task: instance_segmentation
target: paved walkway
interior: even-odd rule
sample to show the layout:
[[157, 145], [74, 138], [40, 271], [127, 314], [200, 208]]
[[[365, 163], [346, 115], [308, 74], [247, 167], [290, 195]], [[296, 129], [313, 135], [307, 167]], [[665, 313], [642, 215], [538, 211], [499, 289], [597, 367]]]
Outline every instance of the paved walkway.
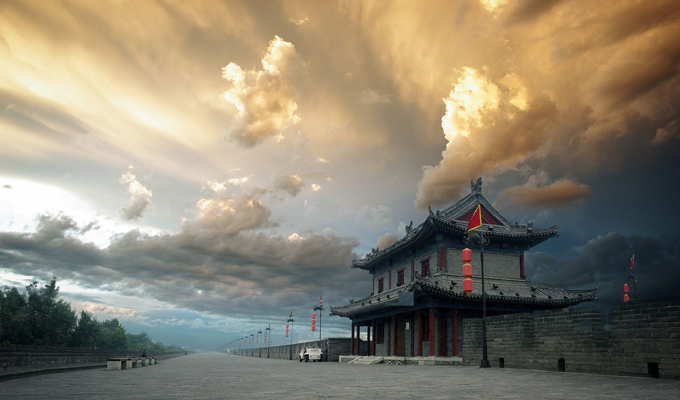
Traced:
[[317, 399], [321, 398], [350, 399], [515, 399], [680, 399], [680, 381], [510, 369], [480, 369], [476, 367], [357, 365], [334, 363], [301, 363], [289, 361], [232, 356], [214, 353], [202, 353], [160, 361], [157, 365], [130, 370], [112, 371], [101, 369], [79, 371], [0, 382], [0, 399], [109, 399], [132, 398], [173, 399]]

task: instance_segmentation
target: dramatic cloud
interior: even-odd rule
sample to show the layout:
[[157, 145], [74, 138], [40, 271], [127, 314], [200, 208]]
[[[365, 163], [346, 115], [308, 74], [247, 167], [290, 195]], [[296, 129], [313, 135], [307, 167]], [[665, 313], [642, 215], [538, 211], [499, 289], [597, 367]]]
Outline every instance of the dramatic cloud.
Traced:
[[[571, 288], [598, 288], [598, 302], [608, 307], [621, 302], [623, 284], [628, 283], [633, 293], [634, 287], [633, 281], [627, 278], [631, 256], [635, 253], [635, 265], [632, 271], [637, 277], [637, 295], [639, 300], [659, 300], [678, 299], [677, 283], [680, 279], [680, 242], [677, 238], [634, 235], [626, 237], [616, 233], [610, 233], [592, 240], [583, 246], [574, 249], [569, 257], [559, 258], [543, 253], [527, 254], [527, 274], [533, 282], [556, 284]], [[631, 293], [631, 298], [635, 298], [635, 294]]]
[[543, 187], [517, 186], [506, 190], [502, 192], [497, 196], [496, 201], [501, 204], [507, 203], [503, 208], [517, 207], [521, 209], [530, 208], [542, 209], [559, 208], [564, 208], [582, 202], [589, 197], [592, 193], [587, 185], [579, 184], [567, 179], [562, 179]]
[[[495, 176], [529, 161], [547, 162], [546, 156], [555, 154], [554, 164], [569, 154], [594, 169], [625, 156], [614, 152], [602, 153], [602, 143], [613, 138], [625, 140], [626, 135], [649, 135], [648, 131], [630, 129], [640, 119], [647, 119], [656, 135], [644, 141], [651, 145], [662, 144], [675, 136], [677, 107], [673, 106], [680, 97], [680, 69], [680, 45], [675, 38], [680, 32], [679, 11], [672, 1], [658, 2], [651, 5], [629, 2], [601, 3], [593, 9], [584, 9], [569, 2], [498, 2], [484, 1], [483, 5], [492, 18], [485, 20], [485, 28], [490, 36], [499, 38], [497, 43], [488, 42], [494, 58], [479, 56], [476, 64], [463, 65], [449, 95], [443, 99], [447, 110], [442, 120], [443, 135], [448, 142], [439, 165], [425, 167], [415, 203], [417, 208], [445, 205], [458, 198], [469, 180], [479, 176]], [[507, 196], [522, 197], [516, 192]]]
[[125, 220], [135, 220], [141, 218], [143, 213], [150, 206], [151, 202], [152, 192], [143, 185], [137, 180], [135, 175], [132, 171], [132, 166], [126, 172], [122, 174], [119, 180], [120, 184], [127, 184], [127, 189], [131, 196], [130, 202], [121, 209], [121, 212]]
[[288, 80], [298, 69], [302, 68], [304, 64], [296, 52], [294, 45], [276, 36], [269, 44], [266, 55], [262, 59], [262, 70], [249, 70], [245, 71], [238, 65], [232, 62], [223, 68], [223, 78], [232, 83], [232, 88], [223, 94], [223, 98], [238, 109], [238, 113], [229, 130], [230, 136], [238, 143], [246, 147], [252, 147], [269, 137], [273, 136], [289, 125], [297, 123], [302, 119], [295, 113], [298, 107], [296, 101], [297, 91]]

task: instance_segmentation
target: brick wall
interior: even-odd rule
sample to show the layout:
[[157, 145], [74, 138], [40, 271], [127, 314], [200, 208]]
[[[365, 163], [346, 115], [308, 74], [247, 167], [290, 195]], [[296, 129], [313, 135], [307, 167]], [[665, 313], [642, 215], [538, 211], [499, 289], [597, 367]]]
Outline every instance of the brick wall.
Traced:
[[[51, 366], [86, 363], [99, 363], [106, 364], [107, 358], [137, 357], [141, 356], [141, 352], [85, 349], [77, 348], [14, 345], [0, 344], [0, 366], [5, 367], [15, 367], [38, 366], [42, 365]], [[167, 352], [161, 353], [147, 352], [148, 357], [155, 357], [159, 360], [185, 355], [184, 351], [174, 352]]]
[[[578, 372], [641, 376], [654, 376], [656, 371], [661, 378], [680, 379], [680, 305], [674, 302], [626, 304], [617, 307], [612, 311], [608, 325], [597, 311], [555, 310], [487, 317], [487, 340], [488, 358], [492, 367], [499, 367], [502, 360], [505, 367], [559, 371], [561, 367], [568, 372]], [[464, 339], [461, 354], [465, 364], [478, 366], [482, 357], [481, 319], [468, 319], [463, 322]]]
[[[297, 361], [299, 352], [305, 347], [317, 347], [321, 348], [323, 353], [322, 357], [322, 361], [338, 362], [340, 355], [346, 355], [350, 354], [351, 338], [329, 338], [320, 340], [297, 343], [290, 345], [273, 346], [268, 349], [266, 347], [260, 348], [245, 348], [238, 349], [239, 355], [253, 357], [280, 359], [288, 360], [292, 356], [293, 361]], [[362, 354], [365, 354], [366, 348], [366, 342], [362, 340], [361, 344]]]

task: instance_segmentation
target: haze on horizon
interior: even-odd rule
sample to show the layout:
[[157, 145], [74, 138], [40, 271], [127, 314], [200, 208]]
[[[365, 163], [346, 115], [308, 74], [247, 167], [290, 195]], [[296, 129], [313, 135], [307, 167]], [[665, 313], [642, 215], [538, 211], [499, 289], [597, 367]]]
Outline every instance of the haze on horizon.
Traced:
[[[119, 318], [132, 334], [144, 330], [157, 341], [208, 350], [272, 324], [274, 343], [283, 343], [285, 319], [294, 311], [296, 340], [312, 339], [311, 308], [323, 296], [325, 308], [369, 295], [370, 275], [350, 268], [350, 260], [396, 241], [410, 222], [421, 224], [429, 209], [443, 209], [468, 193], [470, 179], [484, 178], [483, 195], [510, 220], [542, 227], [559, 224], [560, 236], [534, 248], [525, 259], [530, 280], [573, 288], [598, 287], [599, 307], [618, 303], [631, 256], [634, 252], [641, 299], [679, 299], [675, 287], [680, 280], [679, 192], [680, 148], [680, 7], [676, 1], [601, 1], [587, 4], [567, 0], [369, 1], [28, 1], [8, 0], [0, 8], [0, 285], [25, 286], [30, 280], [57, 277], [62, 294], [77, 308], [89, 310], [101, 319]], [[324, 314], [323, 336], [349, 336], [349, 321]]]

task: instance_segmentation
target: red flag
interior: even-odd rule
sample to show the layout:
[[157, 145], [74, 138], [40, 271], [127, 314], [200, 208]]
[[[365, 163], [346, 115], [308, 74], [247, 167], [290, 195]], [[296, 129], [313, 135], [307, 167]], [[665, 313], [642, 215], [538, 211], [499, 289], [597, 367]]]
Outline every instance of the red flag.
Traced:
[[289, 318], [292, 318], [293, 312], [291, 311]]
[[470, 220], [469, 221], [468, 228], [468, 232], [469, 232], [480, 227], [481, 227], [482, 223], [481, 210], [481, 203], [476, 209], [473, 214]]
[[323, 306], [323, 303], [322, 296], [320, 296], [320, 306]]
[[634, 253], [631, 258], [630, 266], [629, 268], [629, 272], [631, 271], [634, 265]]

